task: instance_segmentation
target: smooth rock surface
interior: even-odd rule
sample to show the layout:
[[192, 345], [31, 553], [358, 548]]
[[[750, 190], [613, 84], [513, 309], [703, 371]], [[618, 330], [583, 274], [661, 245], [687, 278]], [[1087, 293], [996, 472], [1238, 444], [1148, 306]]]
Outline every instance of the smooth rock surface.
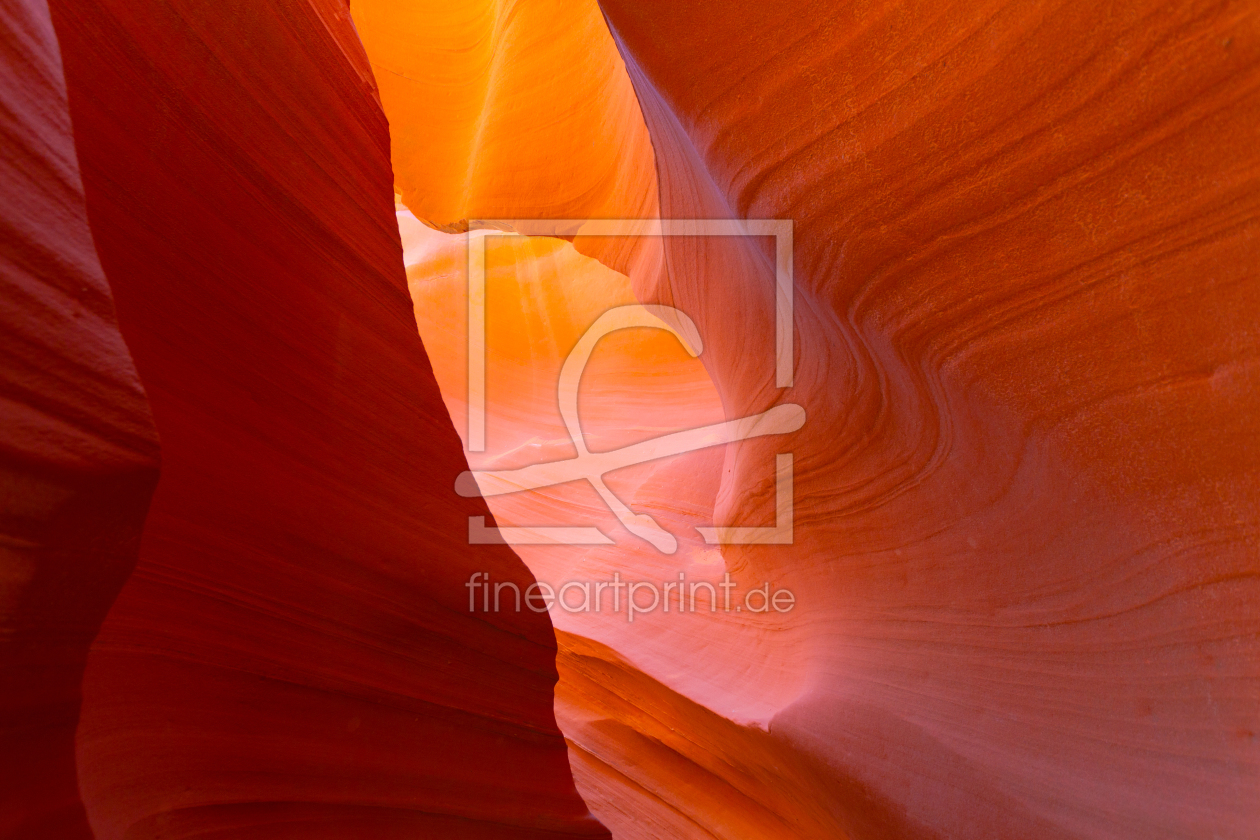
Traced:
[[79, 796], [74, 759], [74, 736], [80, 709], [80, 686], [89, 645], [136, 560], [142, 526], [158, 474], [158, 441], [143, 389], [117, 324], [112, 296], [94, 249], [73, 142], [61, 56], [45, 0], [18, 0], [0, 7], [0, 286], [0, 610], [0, 838], [74, 840], [92, 837]]
[[544, 615], [471, 616], [464, 584], [474, 570], [526, 586], [532, 577], [508, 548], [469, 551], [466, 517], [488, 511], [479, 499], [461, 500], [448, 490], [465, 463], [411, 317], [393, 211], [386, 125], [345, 5], [334, 3], [104, 2], [54, 4], [93, 234], [163, 441], [163, 475], [147, 520], [138, 565], [105, 622], [89, 656], [78, 739], [79, 785], [96, 838], [607, 837], [576, 794], [552, 711], [555, 639]]
[[[633, 508], [676, 511], [676, 524], [767, 521], [775, 503], [766, 465], [786, 445], [795, 456], [795, 532], [792, 546], [723, 547], [720, 567], [757, 586], [764, 579], [797, 593], [797, 608], [771, 622], [720, 614], [643, 619], [553, 612], [562, 633], [557, 709], [585, 798], [617, 837], [1249, 837], [1260, 818], [1260, 616], [1260, 450], [1257, 312], [1260, 28], [1251, 5], [1130, 3], [1093, 8], [1005, 3], [666, 4], [610, 0], [602, 5], [647, 124], [659, 183], [644, 218], [789, 218], [795, 223], [795, 384], [785, 391], [773, 385], [772, 253], [765, 239], [669, 239], [661, 256], [635, 263], [574, 244], [626, 275], [640, 301], [678, 306], [700, 325], [704, 364], [728, 418], [795, 401], [809, 418], [794, 438], [733, 445], [718, 465], [690, 464], [641, 484]], [[584, 136], [587, 152], [553, 159], [602, 173], [634, 137], [582, 119], [580, 90], [553, 83], [600, 46], [557, 32], [520, 65], [490, 16], [473, 35], [495, 73], [470, 70], [455, 49], [410, 70], [512, 95], [450, 94], [480, 127], [561, 101], [563, 119], [540, 120], [527, 134], [486, 132], [516, 154], [467, 168], [432, 135], [416, 161], [406, 155], [423, 97], [393, 103], [396, 167], [466, 172], [440, 196], [401, 190], [412, 214], [442, 228], [468, 218], [601, 216], [607, 197], [551, 209], [562, 193], [517, 176], [515, 166]], [[684, 551], [667, 559], [630, 541], [586, 551], [519, 549], [538, 576], [559, 580], [631, 572], [657, 578], [704, 564]], [[520, 288], [574, 288], [559, 263], [539, 269], [538, 250], [519, 247]], [[514, 410], [517, 436], [553, 437], [555, 417], [536, 400], [537, 412]], [[546, 345], [570, 326], [525, 335], [522, 365], [565, 354]], [[457, 331], [419, 318], [431, 355], [458, 354]], [[424, 259], [410, 263], [413, 298], [437, 279]], [[526, 295], [516, 334], [554, 307]], [[534, 380], [524, 374], [503, 407], [527, 405]], [[687, 401], [660, 400], [658, 414], [686, 413]], [[623, 434], [649, 416], [626, 407]], [[598, 517], [597, 504], [577, 501], [569, 512]], [[443, 389], [458, 404], [459, 377]], [[489, 503], [507, 517], [510, 496]]]
[[[1257, 445], [1260, 184], [1254, 130], [1260, 116], [1260, 25], [1251, 5], [1125, 3], [1108, 7], [883, 3], [857, 7], [720, 3], [679, 7], [611, 0], [602, 4], [625, 56], [654, 141], [664, 217], [722, 210], [741, 216], [795, 220], [799, 347], [794, 398], [811, 413], [796, 448], [799, 528], [791, 551], [728, 551], [728, 565], [784, 571], [801, 596], [797, 658], [811, 675], [809, 688], [772, 718], [771, 733], [895, 805], [920, 835], [1056, 837], [1246, 837], [1260, 819], [1260, 651], [1256, 625], [1260, 451]], [[727, 331], [741, 286], [728, 271], [720, 283], [670, 278], [671, 296], [698, 310], [707, 336]], [[731, 353], [715, 352], [714, 381], [747, 406], [764, 398]], [[681, 244], [705, 271], [724, 243]]]

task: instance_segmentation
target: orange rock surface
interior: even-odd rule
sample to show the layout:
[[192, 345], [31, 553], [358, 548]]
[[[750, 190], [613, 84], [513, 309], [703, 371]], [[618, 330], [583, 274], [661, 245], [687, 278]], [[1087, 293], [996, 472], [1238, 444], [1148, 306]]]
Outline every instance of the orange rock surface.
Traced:
[[[617, 837], [1245, 837], [1260, 820], [1260, 650], [1257, 646], [1260, 490], [1257, 244], [1260, 26], [1247, 4], [1070, 8], [1039, 4], [689, 5], [610, 1], [602, 5], [649, 131], [659, 188], [645, 218], [789, 218], [795, 223], [795, 385], [777, 391], [762, 359], [773, 355], [773, 255], [764, 239], [669, 239], [655, 263], [604, 262], [626, 275], [640, 301], [676, 305], [696, 321], [706, 348], [700, 356], [727, 418], [799, 402], [809, 419], [789, 442], [795, 461], [795, 532], [792, 546], [723, 546], [716, 569], [797, 592], [797, 608], [782, 616], [602, 616], [552, 609], [562, 647], [557, 706], [582, 794]], [[522, 34], [536, 4], [513, 4], [466, 27], [436, 26], [426, 33], [422, 84], [445, 83], [444, 108], [477, 125], [477, 143], [448, 150], [416, 118], [430, 100], [400, 82], [398, 98], [385, 97], [404, 202], [414, 215], [441, 227], [469, 218], [607, 216], [607, 193], [573, 203], [574, 169], [602, 183], [648, 150], [601, 114], [621, 97], [588, 99], [567, 74], [606, 55], [603, 39], [555, 25], [543, 41]], [[622, 301], [581, 279], [592, 271], [559, 245], [514, 244], [520, 310], [490, 333], [489, 364], [517, 371], [518, 388], [486, 391], [492, 430], [497, 405], [514, 444], [563, 437], [544, 395], [576, 332], [550, 316]], [[783, 442], [761, 439], [632, 478], [635, 510], [673, 509], [679, 532], [705, 522], [763, 522], [774, 513], [766, 469]], [[460, 243], [418, 248], [408, 270], [420, 327], [451, 408], [461, 428]], [[611, 548], [516, 547], [541, 580], [597, 578], [612, 571], [659, 579], [714, 563], [696, 540], [667, 557], [627, 537]], [[629, 431], [666, 416], [684, 426], [704, 403], [666, 393], [646, 406], [629, 378], [608, 371], [609, 392], [590, 399]], [[606, 522], [597, 499], [557, 491], [489, 499], [502, 522], [537, 525], [541, 512]], [[378, 77], [397, 53], [383, 45], [387, 3], [355, 3], [355, 15]], [[549, 189], [524, 176], [540, 157], [563, 169]], [[645, 368], [660, 361], [627, 343], [605, 357]], [[513, 154], [462, 165], [481, 143]], [[541, 117], [525, 132], [508, 127], [530, 108]], [[465, 44], [477, 43], [482, 70], [470, 71]]]
[[[0, 11], [0, 281], [0, 483], [0, 838], [540, 838], [853, 840], [1254, 838], [1260, 810], [1260, 10], [1244, 0], [1091, 4], [893, 0], [841, 4], [587, 0], [285, 0], [256, 4], [162, 0], [17, 0]], [[779, 381], [776, 272], [788, 242], [766, 235], [654, 236], [656, 220], [788, 220], [792, 230], [791, 383]], [[496, 494], [540, 462], [648, 449], [696, 427], [713, 427], [674, 454], [524, 492]], [[474, 572], [525, 591], [537, 580], [572, 596], [542, 611], [475, 609]], [[769, 545], [705, 540], [713, 526], [769, 527], [786, 510], [776, 473], [790, 453], [790, 537]], [[634, 591], [583, 589], [609, 579], [710, 585], [696, 610], [676, 589], [634, 615]], [[738, 589], [793, 592], [790, 610], [716, 609], [726, 574]], [[772, 411], [804, 421], [719, 446], [721, 425]], [[587, 347], [587, 327], [618, 306], [643, 317]], [[552, 526], [596, 527], [603, 539], [577, 545], [529, 541]], [[486, 381], [468, 375], [476, 306], [484, 303]], [[469, 248], [485, 249], [484, 301], [469, 291]], [[471, 446], [479, 400], [485, 399], [486, 447]], [[577, 347], [591, 350], [580, 378], [565, 372]]]

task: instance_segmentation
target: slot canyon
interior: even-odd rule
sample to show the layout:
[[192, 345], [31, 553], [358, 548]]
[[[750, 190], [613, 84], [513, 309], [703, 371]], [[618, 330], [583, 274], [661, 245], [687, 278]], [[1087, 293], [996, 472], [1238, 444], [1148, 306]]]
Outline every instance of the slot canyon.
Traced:
[[0, 5], [0, 419], [0, 840], [560, 840], [1260, 840], [1260, 7], [1253, 0], [661, 2], [657, 0], [5, 0]]

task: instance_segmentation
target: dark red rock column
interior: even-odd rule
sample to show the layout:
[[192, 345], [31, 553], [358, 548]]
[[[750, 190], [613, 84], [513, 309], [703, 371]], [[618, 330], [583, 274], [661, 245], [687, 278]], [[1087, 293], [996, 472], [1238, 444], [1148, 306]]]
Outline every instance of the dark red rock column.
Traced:
[[345, 9], [332, 4], [65, 0], [54, 4], [93, 231], [163, 442], [163, 469], [136, 570], [106, 622], [89, 660], [78, 746], [83, 799], [98, 837], [488, 837], [607, 836], [576, 795], [552, 709], [555, 643], [546, 615], [469, 615], [466, 582], [475, 570], [525, 586], [532, 578], [509, 549], [467, 546], [467, 516], [487, 513], [481, 500], [460, 501], [451, 486], [465, 463], [416, 332], [406, 288], [392, 200], [387, 129]]
[[0, 6], [0, 259], [0, 521], [0, 837], [72, 840], [91, 837], [77, 790], [73, 739], [79, 716], [81, 680], [90, 642], [136, 561], [140, 532], [158, 474], [157, 440], [143, 390], [116, 323], [113, 302], [89, 232], [56, 36], [44, 0], [20, 0]]

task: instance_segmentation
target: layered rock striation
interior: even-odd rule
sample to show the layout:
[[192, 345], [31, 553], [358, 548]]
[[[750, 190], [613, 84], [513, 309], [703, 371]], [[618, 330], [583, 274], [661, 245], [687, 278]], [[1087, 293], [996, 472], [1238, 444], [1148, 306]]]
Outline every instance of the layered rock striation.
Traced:
[[[666, 238], [652, 259], [617, 262], [575, 237], [573, 246], [625, 275], [639, 301], [682, 309], [703, 337], [702, 363], [728, 419], [799, 403], [809, 419], [791, 438], [749, 440], [721, 454], [625, 479], [632, 508], [666, 516], [692, 539], [668, 557], [621, 533], [616, 548], [517, 548], [541, 579], [698, 574], [703, 567], [797, 592], [795, 610], [781, 615], [615, 616], [552, 610], [562, 635], [557, 707], [585, 798], [618, 837], [1247, 836], [1260, 808], [1257, 662], [1256, 223], [1257, 18], [1247, 5], [1068, 7], [883, 3], [858, 7], [624, 3], [601, 4], [646, 125], [658, 182], [642, 218], [790, 219], [794, 227], [795, 345], [791, 388], [774, 383], [774, 248], [766, 238]], [[589, 118], [613, 99], [584, 102], [574, 69], [608, 52], [601, 40], [564, 34], [536, 43], [522, 33], [534, 4], [507, 4], [446, 43], [478, 43], [484, 72], [435, 50], [418, 84], [476, 80], [478, 95], [461, 98], [481, 147], [512, 148], [510, 163], [486, 156], [467, 170], [429, 139], [421, 163], [404, 158], [423, 97], [386, 103], [406, 207], [438, 228], [465, 219], [575, 216], [572, 200], [555, 212], [567, 168], [551, 193], [517, 172], [582, 163], [600, 183], [648, 154], [637, 131]], [[574, 340], [543, 293], [526, 291], [516, 321], [501, 314], [501, 334], [528, 337], [489, 348], [491, 362], [553, 372]], [[786, 449], [794, 455], [795, 529], [791, 546], [723, 546], [716, 562], [693, 537], [695, 525], [774, 520], [773, 455]], [[607, 306], [622, 299], [580, 279], [590, 268], [541, 263], [524, 244], [486, 271], [515, 272], [517, 285]], [[452, 240], [407, 257], [420, 328], [432, 355], [458, 354], [459, 339], [423, 315], [461, 257], [434, 258]], [[616, 405], [621, 441], [667, 416], [684, 426], [703, 395], [644, 397], [625, 380], [621, 398], [590, 391], [590, 410]], [[549, 372], [497, 396], [518, 441], [565, 444], [544, 394]], [[556, 492], [489, 500], [504, 522], [556, 521], [566, 501]], [[468, 173], [439, 196], [406, 181], [413, 166], [442, 169]], [[378, 75], [394, 58], [383, 37], [359, 26]], [[531, 106], [554, 114], [522, 134], [499, 128]], [[569, 500], [570, 513], [615, 527], [591, 495]], [[653, 361], [625, 342], [604, 358], [631, 368]], [[465, 388], [457, 364], [442, 388], [456, 413]], [[547, 156], [581, 131], [588, 147], [580, 156]], [[529, 64], [510, 60], [520, 42], [533, 44]], [[580, 215], [607, 217], [601, 194]], [[533, 72], [549, 53], [552, 73]]]

